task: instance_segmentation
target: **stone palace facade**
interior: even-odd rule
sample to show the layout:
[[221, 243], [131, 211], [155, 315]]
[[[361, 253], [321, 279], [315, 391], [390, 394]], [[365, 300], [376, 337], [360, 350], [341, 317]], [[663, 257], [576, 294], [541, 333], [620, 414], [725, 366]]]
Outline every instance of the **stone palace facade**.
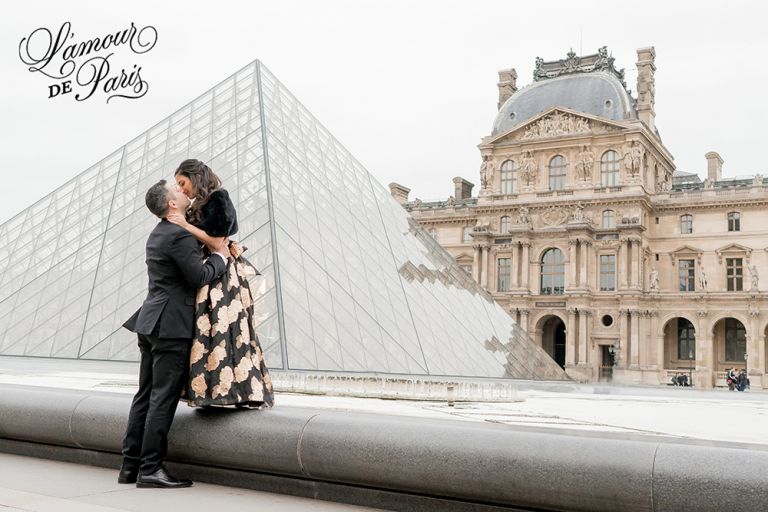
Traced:
[[579, 57], [570, 51], [566, 59], [547, 62], [537, 58], [533, 83], [518, 90], [514, 68], [499, 72], [499, 110], [491, 133], [479, 146], [481, 160], [479, 197], [472, 197], [473, 184], [460, 177], [454, 178], [455, 195], [438, 202], [409, 201], [407, 187], [390, 183], [391, 193], [519, 323], [572, 378], [583, 381], [611, 380], [626, 383], [667, 384], [674, 374], [688, 374], [696, 387], [723, 386], [726, 368], [747, 368], [753, 388], [768, 387], [768, 206], [768, 181], [760, 175], [740, 178], [722, 177], [723, 159], [715, 152], [706, 153], [707, 179], [677, 169], [656, 128], [654, 105], [655, 50], [651, 47], [637, 50], [637, 98], [631, 94], [605, 47], [593, 55]]

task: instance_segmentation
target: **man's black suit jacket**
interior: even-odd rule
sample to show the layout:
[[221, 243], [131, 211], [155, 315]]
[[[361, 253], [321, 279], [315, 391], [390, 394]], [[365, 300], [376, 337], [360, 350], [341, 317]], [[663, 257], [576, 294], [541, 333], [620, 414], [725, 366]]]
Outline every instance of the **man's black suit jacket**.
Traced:
[[163, 218], [149, 235], [146, 245], [146, 262], [148, 269], [148, 294], [143, 304], [137, 312], [122, 325], [131, 331], [146, 335], [151, 334], [159, 322], [159, 338], [193, 338], [195, 300], [197, 289], [210, 282], [225, 272], [226, 266], [222, 258], [214, 255], [204, 261], [201, 255], [199, 243], [189, 232]]

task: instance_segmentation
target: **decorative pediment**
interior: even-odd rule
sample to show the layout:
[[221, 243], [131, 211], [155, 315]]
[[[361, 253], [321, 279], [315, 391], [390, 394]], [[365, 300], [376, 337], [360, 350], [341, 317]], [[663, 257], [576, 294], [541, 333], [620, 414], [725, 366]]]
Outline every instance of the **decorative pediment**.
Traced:
[[591, 115], [559, 107], [555, 107], [541, 114], [503, 134], [489, 141], [491, 143], [495, 143], [511, 141], [529, 141], [590, 134], [601, 134], [621, 131], [627, 128], [623, 125], [613, 122], [604, 120]]
[[700, 263], [704, 251], [701, 249], [687, 245], [684, 245], [669, 253], [672, 263], [675, 264], [675, 259], [694, 257], [696, 258], [698, 263]]
[[751, 257], [752, 249], [736, 243], [731, 243], [715, 251], [718, 257], [718, 263], [722, 264], [724, 257], [737, 257], [741, 256], [745, 258], [748, 264]]

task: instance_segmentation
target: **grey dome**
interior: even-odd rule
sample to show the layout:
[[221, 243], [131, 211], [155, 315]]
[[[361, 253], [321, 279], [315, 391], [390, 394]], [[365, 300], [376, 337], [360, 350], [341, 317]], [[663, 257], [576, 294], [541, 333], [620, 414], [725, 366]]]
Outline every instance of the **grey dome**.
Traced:
[[502, 134], [524, 123], [543, 112], [555, 107], [562, 107], [604, 118], [617, 121], [637, 118], [633, 100], [622, 84], [613, 74], [602, 72], [595, 72], [563, 76], [536, 82], [514, 93], [502, 106], [494, 122], [492, 136]]

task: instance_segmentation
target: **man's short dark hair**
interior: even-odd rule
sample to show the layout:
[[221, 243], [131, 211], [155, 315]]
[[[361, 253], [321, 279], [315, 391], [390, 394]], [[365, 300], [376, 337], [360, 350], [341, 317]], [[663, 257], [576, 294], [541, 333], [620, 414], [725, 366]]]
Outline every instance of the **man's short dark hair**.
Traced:
[[150, 187], [145, 196], [145, 204], [150, 211], [159, 218], [164, 218], [168, 212], [168, 203], [169, 199], [168, 194], [168, 190], [166, 186], [167, 181], [163, 179]]

